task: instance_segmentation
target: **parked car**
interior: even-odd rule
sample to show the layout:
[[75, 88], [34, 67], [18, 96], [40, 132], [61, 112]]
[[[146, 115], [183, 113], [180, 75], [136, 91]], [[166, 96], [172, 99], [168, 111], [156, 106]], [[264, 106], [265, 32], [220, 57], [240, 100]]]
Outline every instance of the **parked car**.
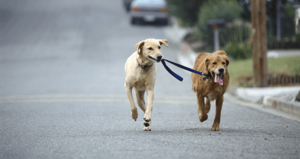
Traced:
[[130, 16], [131, 18], [131, 23], [134, 24], [138, 23], [139, 21], [152, 22], [158, 21], [161, 22], [166, 25], [168, 24], [169, 14], [168, 6], [166, 1], [164, 0], [133, 0], [131, 4]]
[[130, 11], [130, 7], [131, 3], [133, 0], [123, 0], [123, 4], [125, 8], [125, 9], [128, 13]]

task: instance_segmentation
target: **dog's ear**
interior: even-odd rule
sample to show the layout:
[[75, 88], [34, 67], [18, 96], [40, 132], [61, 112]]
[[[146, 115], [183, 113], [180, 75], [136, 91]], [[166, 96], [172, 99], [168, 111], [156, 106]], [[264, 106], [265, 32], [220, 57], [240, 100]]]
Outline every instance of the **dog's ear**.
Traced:
[[226, 68], [228, 66], [230, 62], [227, 56], [224, 56], [224, 58], [226, 62]]
[[142, 48], [141, 48], [144, 44], [146, 42], [142, 41], [140, 42], [138, 42], [135, 46], [136, 50], [138, 54], [142, 54]]
[[161, 46], [163, 44], [168, 47], [168, 40], [164, 39], [160, 39], [158, 40]]
[[208, 70], [208, 68], [210, 60], [210, 54], [207, 58], [206, 56], [205, 62], [206, 70]]

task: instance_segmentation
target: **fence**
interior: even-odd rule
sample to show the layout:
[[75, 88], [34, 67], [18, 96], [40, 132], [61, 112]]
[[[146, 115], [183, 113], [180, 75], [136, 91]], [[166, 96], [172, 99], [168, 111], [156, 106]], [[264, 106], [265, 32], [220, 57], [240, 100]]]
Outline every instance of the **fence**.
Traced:
[[278, 41], [279, 40], [268, 40], [268, 49], [300, 49], [300, 42], [299, 38], [298, 40], [294, 39], [287, 38], [283, 39]]
[[275, 76], [269, 75], [268, 78], [268, 86], [283, 85], [289, 85], [300, 84], [300, 75], [290, 75], [280, 74], [282, 75], [278, 75], [274, 77]]

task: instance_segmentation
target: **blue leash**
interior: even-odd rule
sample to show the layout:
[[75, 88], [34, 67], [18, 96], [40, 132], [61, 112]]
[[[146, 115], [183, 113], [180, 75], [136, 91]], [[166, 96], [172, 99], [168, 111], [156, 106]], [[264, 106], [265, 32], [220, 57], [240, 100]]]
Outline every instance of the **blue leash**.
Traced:
[[[175, 73], [166, 65], [165, 61], [166, 61], [178, 67], [191, 72], [194, 73], [201, 75], [208, 76], [204, 73], [203, 75], [203, 73], [190, 68], [184, 66], [168, 60], [164, 59], [161, 60], [161, 61], [166, 70], [177, 79], [180, 81], [184, 80], [183, 79], [183, 78]], [[204, 78], [206, 77], [202, 78], [205, 80]]]

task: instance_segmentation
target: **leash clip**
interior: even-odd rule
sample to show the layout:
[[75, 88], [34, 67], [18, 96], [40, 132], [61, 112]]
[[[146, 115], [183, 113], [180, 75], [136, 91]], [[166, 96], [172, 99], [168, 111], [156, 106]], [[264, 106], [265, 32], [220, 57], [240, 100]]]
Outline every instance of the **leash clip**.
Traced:
[[206, 79], [209, 79], [208, 71], [206, 69], [206, 72], [201, 74], [205, 77], [203, 77], [204, 82]]

